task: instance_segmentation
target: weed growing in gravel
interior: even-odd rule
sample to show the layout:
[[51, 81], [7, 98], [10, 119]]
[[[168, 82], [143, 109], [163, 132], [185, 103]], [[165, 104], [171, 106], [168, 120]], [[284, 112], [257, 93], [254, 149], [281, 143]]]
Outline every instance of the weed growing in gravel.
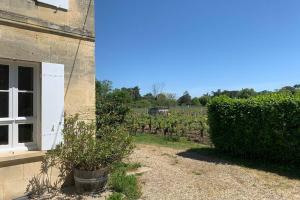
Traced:
[[202, 175], [202, 173], [198, 171], [192, 171], [193, 174], [198, 176], [201, 175]]
[[117, 163], [113, 168], [113, 172], [110, 176], [109, 181], [109, 187], [114, 191], [113, 195], [110, 196], [111, 200], [120, 200], [118, 199], [134, 200], [138, 199], [141, 195], [141, 192], [138, 183], [137, 177], [134, 175], [127, 175], [126, 173], [127, 171], [131, 171], [140, 167], [141, 165], [138, 163], [128, 163], [130, 164], [124, 163]]
[[132, 171], [137, 169], [141, 167], [142, 165], [139, 163], [129, 163], [119, 162], [121, 163], [117, 163], [113, 166], [112, 171], [121, 171], [119, 170], [128, 171]]
[[124, 195], [120, 193], [114, 192], [112, 195], [111, 194], [107, 200], [120, 200], [124, 199]]

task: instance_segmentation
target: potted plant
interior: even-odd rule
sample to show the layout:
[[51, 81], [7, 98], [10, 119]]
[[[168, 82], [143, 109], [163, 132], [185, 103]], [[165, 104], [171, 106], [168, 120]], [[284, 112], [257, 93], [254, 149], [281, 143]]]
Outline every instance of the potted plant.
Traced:
[[65, 169], [73, 172], [76, 190], [78, 192], [94, 192], [103, 189], [106, 183], [110, 168], [112, 164], [121, 160], [128, 155], [129, 155], [133, 148], [131, 138], [126, 130], [121, 127], [116, 127], [112, 128], [108, 127], [103, 127], [99, 130], [96, 131], [95, 124], [92, 122], [90, 123], [78, 120], [78, 115], [74, 116], [66, 117], [63, 132], [63, 142], [53, 150], [48, 152], [48, 157], [55, 161], [55, 163], [59, 165]]

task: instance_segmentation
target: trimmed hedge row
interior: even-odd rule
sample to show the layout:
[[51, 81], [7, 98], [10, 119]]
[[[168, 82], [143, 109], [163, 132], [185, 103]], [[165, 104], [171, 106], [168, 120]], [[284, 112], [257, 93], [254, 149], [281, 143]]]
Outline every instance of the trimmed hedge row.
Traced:
[[210, 136], [213, 143], [217, 149], [229, 153], [250, 158], [258, 158], [282, 162], [300, 163], [300, 97], [284, 94], [272, 94], [255, 97], [248, 99], [233, 99], [226, 97], [217, 97], [212, 100], [208, 107], [208, 117], [210, 129]]

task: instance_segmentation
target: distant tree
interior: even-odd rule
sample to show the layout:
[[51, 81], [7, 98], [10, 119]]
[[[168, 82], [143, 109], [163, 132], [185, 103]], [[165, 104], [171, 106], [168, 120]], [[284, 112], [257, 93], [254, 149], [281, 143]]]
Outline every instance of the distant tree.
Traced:
[[176, 94], [172, 93], [164, 93], [167, 99], [168, 104], [167, 102], [168, 107], [175, 106], [177, 105]]
[[149, 100], [145, 99], [141, 99], [141, 100], [136, 101], [133, 103], [133, 107], [138, 108], [148, 108], [152, 106], [152, 102]]
[[199, 98], [195, 97], [192, 99], [192, 105], [195, 106], [199, 106], [200, 104]]
[[168, 99], [168, 107], [173, 107], [177, 105], [177, 100], [175, 99]]
[[210, 100], [212, 98], [207, 94], [202, 96], [199, 98], [199, 101], [202, 106], [206, 106]]
[[255, 90], [253, 89], [246, 88], [239, 91], [240, 90], [225, 90], [223, 91], [219, 89], [216, 91], [211, 93], [214, 94], [211, 96], [215, 97], [223, 95], [227, 96], [231, 98], [248, 98], [252, 96], [255, 96], [257, 94]]
[[164, 93], [168, 99], [172, 100], [176, 100], [176, 94], [174, 93]]
[[266, 90], [264, 90], [257, 93], [260, 95], [262, 95], [271, 93], [273, 92]]
[[243, 99], [249, 98], [256, 95], [257, 94], [255, 90], [253, 89], [245, 88], [238, 92], [238, 98], [245, 98]]
[[224, 90], [222, 95], [225, 95], [230, 97], [231, 98], [238, 98], [239, 92], [240, 91], [234, 90], [232, 91]]
[[121, 91], [127, 92], [130, 96], [132, 100], [132, 101], [136, 101], [141, 99], [140, 91], [139, 87], [135, 86], [137, 87], [129, 88], [124, 88], [126, 87], [121, 88]]
[[152, 87], [152, 93], [154, 97], [158, 97], [156, 96], [160, 94], [162, 93], [163, 93], [163, 92], [165, 85], [164, 83], [155, 83], [157, 84], [153, 84]]
[[208, 93], [198, 98], [193, 98], [193, 100], [187, 91], [176, 101], [176, 95], [172, 93], [164, 93], [163, 90], [165, 85], [162, 83], [154, 84], [152, 87], [152, 93], [148, 93], [141, 97], [140, 88], [137, 86], [130, 88], [124, 87], [120, 89], [113, 89], [112, 82], [107, 80], [99, 81], [97, 80], [95, 84], [96, 86], [96, 103], [97, 109], [101, 108], [102, 110], [101, 104], [105, 103], [109, 103], [110, 101], [119, 105], [131, 107], [141, 107], [162, 106], [167, 107], [179, 105], [200, 105], [206, 106], [212, 98], [223, 95], [225, 95], [231, 98], [241, 98], [245, 99], [253, 96], [266, 94], [276, 92], [287, 94], [300, 95], [300, 83], [293, 86], [286, 86], [280, 89], [273, 91], [269, 91], [265, 90], [257, 93], [254, 89], [247, 88], [240, 90], [223, 90], [219, 89], [209, 94]]
[[295, 89], [300, 89], [300, 84], [297, 84], [295, 85], [294, 86]]
[[134, 101], [141, 99], [140, 90], [141, 89], [137, 86], [131, 89], [131, 94], [133, 98]]
[[129, 104], [133, 102], [133, 100], [131, 94], [129, 90], [119, 89], [114, 89], [110, 94], [109, 92], [108, 99], [113, 99], [111, 100], [117, 101], [124, 104]]
[[215, 97], [223, 95], [222, 94], [222, 93], [221, 89], [216, 90], [218, 91], [213, 91], [212, 93], [214, 98]]
[[215, 97], [223, 95], [227, 96], [231, 98], [237, 98], [239, 93], [240, 92], [236, 90], [232, 91], [226, 90], [223, 91], [219, 89], [217, 91], [213, 92], [211, 93], [213, 93], [213, 97]]
[[289, 92], [293, 94], [297, 91], [296, 90], [295, 87], [289, 86], [284, 86], [286, 87], [282, 87], [279, 91], [280, 92]]
[[296, 89], [295, 93], [293, 94], [299, 96], [300, 96], [300, 89]]
[[156, 106], [168, 106], [168, 100], [166, 95], [162, 93], [161, 93], [157, 95], [156, 100], [156, 104], [155, 102]]
[[143, 98], [146, 99], [151, 99], [151, 100], [155, 98], [152, 93], [148, 93], [144, 95]]
[[183, 95], [183, 96], [180, 97], [177, 101], [178, 105], [181, 105], [179, 106], [184, 105], [190, 105], [192, 104], [192, 100], [191, 97], [187, 91], [185, 91]]
[[96, 96], [99, 97], [103, 97], [107, 95], [108, 93], [112, 91], [112, 82], [107, 80], [100, 81], [96, 80]]

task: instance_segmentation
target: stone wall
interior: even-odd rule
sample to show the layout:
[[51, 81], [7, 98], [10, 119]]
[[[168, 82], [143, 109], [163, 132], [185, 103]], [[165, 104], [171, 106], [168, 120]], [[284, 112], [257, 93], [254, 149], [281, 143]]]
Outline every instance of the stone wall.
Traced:
[[[31, 188], [38, 185], [43, 186], [43, 180], [51, 182], [51, 186], [55, 186], [57, 182], [58, 183], [57, 187], [60, 188], [61, 184], [58, 177], [61, 174], [59, 169], [55, 167], [50, 167], [52, 168], [47, 169], [48, 173], [41, 173], [41, 167], [42, 161], [39, 161], [43, 158], [41, 156], [28, 158], [27, 159], [13, 160], [14, 163], [3, 166], [0, 167], [0, 200], [10, 200], [18, 198], [23, 197], [32, 192]], [[35, 180], [41, 180], [38, 182]], [[68, 182], [64, 184], [69, 184]], [[3, 164], [3, 162], [0, 163]], [[26, 189], [29, 188], [29, 190]]]
[[[36, 19], [36, 21], [45, 21], [49, 23], [77, 28], [82, 29], [85, 19], [89, 4], [91, 3], [88, 15], [85, 29], [89, 32], [94, 33], [94, 0], [69, 0], [69, 10], [66, 11], [64, 10], [52, 8], [48, 6], [39, 3], [35, 0], [0, 0], [0, 10], [22, 15], [24, 18], [28, 17], [32, 19]], [[31, 23], [35, 23], [32, 20]]]
[[[0, 58], [10, 58], [20, 60], [42, 62], [59, 63], [65, 65], [65, 111], [70, 114], [79, 113], [85, 115], [90, 119], [94, 119], [95, 101], [95, 71], [94, 52], [95, 46], [93, 42], [87, 41], [81, 41], [77, 39], [69, 38], [57, 35], [31, 31], [8, 26], [0, 25], [0, 50]], [[75, 60], [75, 56], [78, 48], [78, 53]]]
[[[65, 68], [65, 109], [66, 113], [71, 114], [79, 113], [83, 119], [95, 119], [95, 57], [94, 53], [95, 49], [94, 18], [94, 1], [84, 0], [69, 0], [70, 8], [68, 11], [60, 10], [38, 4], [33, 0], [2, 0], [0, 3], [0, 58], [4, 58], [21, 60], [39, 62], [46, 62], [64, 64]], [[83, 29], [86, 15], [87, 16], [86, 24]]]

